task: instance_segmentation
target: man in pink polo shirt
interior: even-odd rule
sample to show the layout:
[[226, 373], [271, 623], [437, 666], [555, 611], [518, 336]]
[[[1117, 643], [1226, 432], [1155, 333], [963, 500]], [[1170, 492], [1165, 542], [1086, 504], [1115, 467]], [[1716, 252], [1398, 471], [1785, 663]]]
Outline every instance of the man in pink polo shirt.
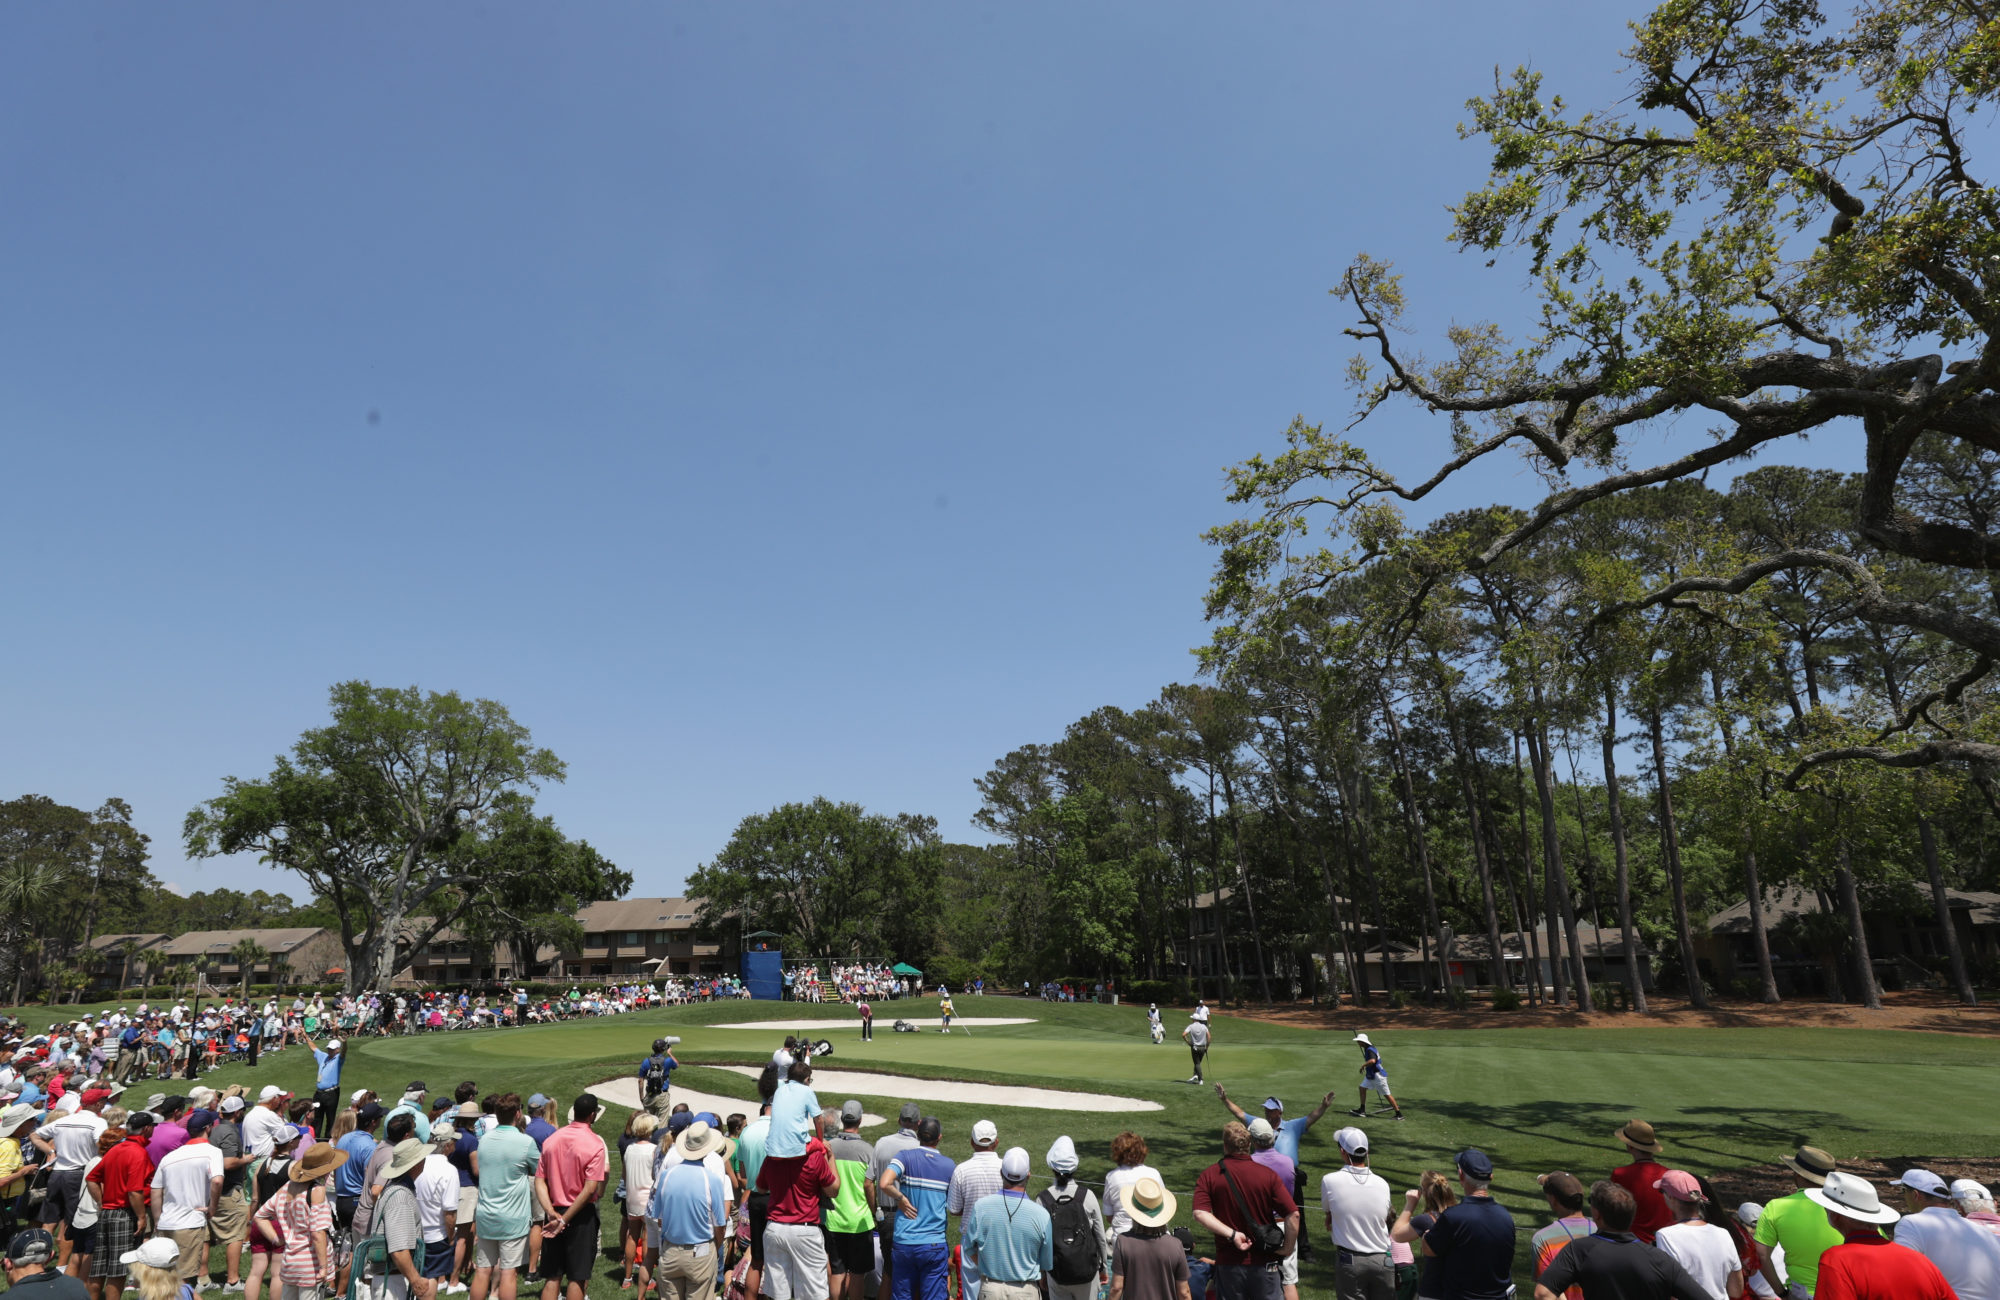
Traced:
[[609, 1159], [604, 1141], [591, 1128], [599, 1112], [599, 1102], [586, 1092], [572, 1104], [571, 1122], [544, 1141], [535, 1180], [535, 1196], [549, 1217], [543, 1229], [542, 1270], [544, 1274], [543, 1300], [555, 1300], [558, 1279], [565, 1283], [564, 1300], [583, 1300], [598, 1254], [600, 1230], [597, 1202], [605, 1184]]

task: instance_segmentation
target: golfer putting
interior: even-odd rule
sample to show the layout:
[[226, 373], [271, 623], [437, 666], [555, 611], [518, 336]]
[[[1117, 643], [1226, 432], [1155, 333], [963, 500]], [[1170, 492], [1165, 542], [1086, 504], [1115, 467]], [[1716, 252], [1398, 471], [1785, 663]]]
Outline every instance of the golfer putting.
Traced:
[[1379, 1050], [1373, 1045], [1366, 1033], [1356, 1033], [1353, 1041], [1361, 1048], [1363, 1059], [1361, 1068], [1362, 1080], [1358, 1093], [1358, 1105], [1349, 1114], [1359, 1117], [1367, 1116], [1368, 1095], [1372, 1091], [1377, 1093], [1388, 1103], [1395, 1119], [1400, 1120], [1405, 1117], [1391, 1091]]

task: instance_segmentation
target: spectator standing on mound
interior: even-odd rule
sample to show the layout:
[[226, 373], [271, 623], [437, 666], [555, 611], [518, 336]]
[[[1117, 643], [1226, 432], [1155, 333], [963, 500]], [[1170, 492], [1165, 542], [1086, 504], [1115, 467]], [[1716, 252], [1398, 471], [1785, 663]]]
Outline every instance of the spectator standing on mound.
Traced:
[[[1181, 1035], [1191, 1049], [1193, 1072], [1187, 1082], [1196, 1085], [1203, 1083], [1202, 1073], [1204, 1060], [1210, 1045], [1211, 1037], [1206, 1015], [1193, 1017]], [[1205, 1007], [1197, 1007], [1198, 1012], [1206, 1011]]]
[[1369, 1168], [1369, 1139], [1361, 1129], [1349, 1126], [1336, 1131], [1335, 1139], [1346, 1160], [1344, 1166], [1322, 1177], [1320, 1192], [1330, 1239], [1335, 1251], [1337, 1292], [1341, 1300], [1393, 1300], [1396, 1293], [1396, 1272], [1390, 1256], [1389, 1215], [1391, 1192], [1388, 1182]]
[[[1585, 1192], [1579, 1180], [1569, 1173], [1559, 1171], [1537, 1177], [1555, 1220], [1535, 1233], [1530, 1240], [1531, 1266], [1535, 1280], [1539, 1279], [1557, 1253], [1573, 1242], [1589, 1235], [1594, 1229], [1593, 1221], [1585, 1211]], [[1566, 1293], [1566, 1300], [1583, 1300], [1582, 1287], [1570, 1287]]]
[[1637, 1210], [1632, 1232], [1643, 1242], [1651, 1244], [1659, 1230], [1674, 1222], [1674, 1215], [1657, 1186], [1665, 1170], [1656, 1158], [1664, 1149], [1650, 1123], [1635, 1119], [1628, 1122], [1614, 1134], [1624, 1146], [1631, 1158], [1630, 1162], [1611, 1171], [1610, 1178], [1632, 1194]]
[[[997, 1152], [997, 1127], [989, 1120], [980, 1120], [974, 1124], [971, 1135], [972, 1156], [957, 1166], [950, 1180], [947, 1205], [949, 1213], [960, 1219], [961, 1242], [972, 1212], [982, 1200], [999, 1192], [1003, 1185], [1000, 1157]], [[980, 1278], [978, 1267], [961, 1251], [961, 1287], [963, 1296], [977, 1297]]]
[[1843, 1243], [1828, 1248], [1819, 1257], [1813, 1300], [1956, 1300], [1954, 1290], [1935, 1264], [1918, 1252], [1884, 1237], [1881, 1230], [1901, 1218], [1898, 1212], [1881, 1204], [1874, 1186], [1858, 1176], [1835, 1172], [1827, 1174], [1823, 1184], [1804, 1189], [1803, 1195], [1826, 1212], [1831, 1225], [1842, 1234]]
[[920, 1145], [917, 1130], [923, 1118], [921, 1108], [914, 1102], [906, 1102], [900, 1110], [898, 1130], [875, 1141], [868, 1169], [868, 1182], [875, 1190], [877, 1213], [877, 1230], [880, 1236], [882, 1263], [882, 1274], [878, 1294], [885, 1295], [892, 1291], [894, 1264], [894, 1241], [900, 1218], [897, 1198], [881, 1188], [883, 1175], [896, 1155]]
[[1054, 1267], [1051, 1214], [1028, 1195], [1024, 1188], [1030, 1172], [1030, 1158], [1025, 1148], [1013, 1147], [1001, 1159], [1002, 1188], [982, 1200], [966, 1220], [961, 1246], [980, 1276], [978, 1300], [1041, 1300], [1041, 1278]]
[[1068, 1135], [1058, 1136], [1045, 1157], [1052, 1183], [1039, 1194], [1038, 1202], [1051, 1216], [1055, 1258], [1045, 1279], [1050, 1300], [1094, 1300], [1109, 1258], [1109, 1241], [1101, 1208], [1093, 1191], [1073, 1178], [1079, 1162], [1072, 1139]]
[[1952, 1207], [1950, 1188], [1940, 1176], [1928, 1170], [1911, 1169], [1900, 1178], [1905, 1214], [1894, 1228], [1894, 1241], [1922, 1254], [1936, 1266], [1962, 1300], [2000, 1300], [2000, 1238], [1958, 1214]]
[[1437, 1259], [1436, 1277], [1441, 1287], [1437, 1300], [1504, 1300], [1512, 1294], [1511, 1268], [1517, 1229], [1509, 1212], [1491, 1198], [1490, 1187], [1494, 1169], [1490, 1159], [1476, 1147], [1459, 1152], [1454, 1162], [1464, 1198], [1438, 1214], [1432, 1227], [1423, 1236], [1423, 1256]]
[[1215, 1235], [1216, 1283], [1220, 1300], [1280, 1300], [1282, 1260], [1295, 1249], [1299, 1211], [1291, 1192], [1278, 1176], [1251, 1158], [1251, 1140], [1246, 1126], [1232, 1121], [1222, 1129], [1223, 1158], [1203, 1171], [1194, 1187], [1193, 1212], [1195, 1222]]
[[945, 1300], [948, 1290], [949, 1256], [946, 1229], [950, 1186], [955, 1174], [955, 1164], [938, 1150], [943, 1126], [936, 1117], [923, 1117], [917, 1127], [918, 1145], [898, 1151], [886, 1167], [879, 1185], [883, 1197], [889, 1201], [899, 1221], [894, 1233], [893, 1289], [889, 1300]]
[[[1808, 1300], [1815, 1294], [1819, 1258], [1824, 1251], [1843, 1242], [1842, 1233], [1830, 1224], [1825, 1210], [1805, 1193], [1822, 1185], [1836, 1170], [1835, 1158], [1820, 1148], [1800, 1147], [1794, 1156], [1783, 1160], [1799, 1190], [1790, 1195], [1768, 1202], [1758, 1220], [1754, 1235], [1760, 1259], [1760, 1271], [1777, 1294]], [[1773, 1255], [1780, 1247], [1784, 1251], [1787, 1277], [1779, 1277]]]
[[1535, 1300], [1554, 1300], [1571, 1285], [1580, 1285], [1586, 1300], [1709, 1300], [1709, 1293], [1671, 1254], [1640, 1242], [1632, 1231], [1636, 1206], [1629, 1189], [1606, 1179], [1593, 1186], [1588, 1204], [1597, 1229], [1592, 1235], [1568, 1245], [1556, 1255], [1534, 1290]]
[[1703, 1214], [1707, 1198], [1697, 1177], [1685, 1171], [1677, 1170], [1666, 1172], [1657, 1184], [1676, 1220], [1655, 1234], [1655, 1247], [1677, 1260], [1699, 1284], [1710, 1300], [1735, 1300], [1744, 1290], [1743, 1260], [1736, 1238], [1727, 1228], [1708, 1222]]

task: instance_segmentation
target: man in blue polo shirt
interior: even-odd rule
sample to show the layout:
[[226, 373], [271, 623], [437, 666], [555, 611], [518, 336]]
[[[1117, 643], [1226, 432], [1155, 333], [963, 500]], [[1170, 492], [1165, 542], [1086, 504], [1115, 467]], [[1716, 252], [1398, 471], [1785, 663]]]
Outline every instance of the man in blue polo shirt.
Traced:
[[322, 1135], [330, 1133], [341, 1102], [340, 1089], [342, 1069], [344, 1065], [344, 1046], [339, 1038], [328, 1039], [323, 1050], [308, 1036], [304, 1041], [316, 1064], [316, 1078], [314, 1100], [316, 1133]]
[[1511, 1278], [1516, 1229], [1510, 1213], [1492, 1199], [1489, 1189], [1494, 1170], [1490, 1159], [1475, 1147], [1459, 1152], [1455, 1162], [1465, 1199], [1441, 1212], [1423, 1239], [1423, 1256], [1437, 1260], [1436, 1274], [1443, 1300], [1505, 1300], [1516, 1293]]
[[918, 1146], [898, 1151], [883, 1172], [879, 1186], [882, 1202], [895, 1207], [891, 1212], [900, 1216], [893, 1237], [892, 1287], [890, 1300], [946, 1300], [950, 1256], [946, 1242], [947, 1199], [956, 1163], [938, 1151], [942, 1127], [937, 1117], [926, 1117], [917, 1125]]
[[1372, 1043], [1366, 1033], [1357, 1033], [1352, 1040], [1361, 1048], [1363, 1059], [1358, 1107], [1350, 1112], [1353, 1116], [1365, 1116], [1369, 1091], [1376, 1092], [1390, 1105], [1395, 1119], [1402, 1120], [1403, 1114], [1390, 1089], [1387, 1075], [1379, 1051]]

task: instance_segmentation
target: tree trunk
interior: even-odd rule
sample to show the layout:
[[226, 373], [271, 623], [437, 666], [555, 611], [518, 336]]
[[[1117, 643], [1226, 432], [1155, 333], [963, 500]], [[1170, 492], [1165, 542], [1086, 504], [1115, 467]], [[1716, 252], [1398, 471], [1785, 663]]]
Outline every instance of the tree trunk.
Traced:
[[[1546, 977], [1533, 908], [1533, 851], [1527, 819], [1526, 785], [1521, 770], [1518, 733], [1513, 733], [1515, 771], [1517, 779], [1517, 807], [1524, 882], [1515, 886], [1517, 922], [1524, 940], [1529, 964], [1535, 976], [1530, 982], [1531, 1003], [1542, 1005], [1547, 990], [1559, 984], [1562, 978], [1551, 952]], [[1508, 868], [1511, 878], [1513, 867], [1509, 860]]]
[[1479, 883], [1494, 987], [1511, 989], [1512, 983], [1507, 972], [1501, 938], [1495, 886], [1477, 799], [1469, 772], [1465, 744], [1456, 704], [1443, 676], [1446, 670], [1433, 653], [1432, 660], [1453, 750], [1454, 767], [1467, 815]]
[[[1776, 1005], [1781, 999], [1776, 985], [1761, 897], [1761, 883], [1754, 845], [1754, 833], [1747, 817], [1741, 829], [1747, 907], [1760, 983], [1760, 1002]], [[1733, 761], [1735, 757], [1733, 729], [1724, 717], [1719, 723], [1726, 755]], [[1725, 702], [1720, 671], [1711, 670], [1712, 695], [1719, 711]]]
[[[1544, 717], [1539, 711], [1530, 721], [1527, 733], [1531, 762], [1534, 767], [1542, 818], [1547, 888], [1552, 916], [1559, 916], [1562, 929], [1566, 934], [1572, 981], [1580, 1010], [1593, 1012], [1594, 1005], [1577, 928], [1575, 911], [1559, 840], [1551, 756]], [[1552, 937], [1556, 934], [1553, 920], [1551, 930]], [[1538, 707], [1540, 691], [1536, 688]]]
[[1649, 708], [1648, 717], [1660, 801], [1663, 850], [1669, 872], [1675, 929], [1691, 1006], [1697, 1009], [1708, 1009], [1709, 1002], [1704, 988], [1694, 950], [1686, 902], [1677, 826], [1664, 747], [1661, 709], [1655, 704]]
[[[1976, 1006], [1978, 1002], [1951, 914], [1948, 892], [1944, 882], [1934, 828], [1927, 815], [1919, 810], [1917, 819], [1933, 902], [1945, 939], [1952, 980], [1959, 1000], [1967, 1006]], [[1920, 776], [1916, 792], [1920, 801], [1926, 787]]]
[[[1410, 842], [1420, 870], [1424, 889], [1427, 931], [1423, 945], [1428, 955], [1432, 950], [1432, 938], [1440, 932], [1440, 920], [1435, 894], [1424, 825], [1402, 740], [1402, 733], [1388, 700], [1385, 696], [1381, 702], [1391, 744], [1391, 756], [1399, 778]], [[1450, 980], [1441, 951], [1437, 955], [1436, 972], [1440, 988], [1450, 991]], [[1426, 986], [1430, 983], [1430, 957], [1426, 955]]]
[[1632, 985], [1632, 1009], [1642, 1016], [1646, 1013], [1646, 985], [1638, 951], [1638, 930], [1632, 926], [1632, 863], [1624, 835], [1624, 800], [1618, 791], [1618, 685], [1607, 677], [1604, 681], [1604, 734], [1599, 738], [1604, 750], [1604, 800], [1612, 821], [1612, 855], [1618, 891], [1618, 935], [1626, 951], [1626, 984]]
[[1219, 1001], [1226, 1005], [1234, 978], [1232, 955], [1229, 939], [1220, 861], [1219, 824], [1216, 816], [1215, 801], [1215, 772], [1211, 769], [1206, 773], [1211, 876], [1221, 971], [1218, 981], [1221, 994]]
[[1839, 865], [1836, 876], [1840, 902], [1850, 931], [1853, 962], [1863, 1004], [1870, 1009], [1881, 1009], [1881, 993], [1872, 968], [1872, 961], [1856, 885], [1851, 866], [1850, 846], [1844, 836], [1839, 843]]
[[1229, 769], [1225, 766], [1222, 771], [1226, 807], [1230, 818], [1239, 886], [1245, 898], [1255, 949], [1261, 999], [1267, 1007], [1272, 1003], [1264, 945], [1256, 911], [1254, 895], [1249, 880], [1240, 820]]

